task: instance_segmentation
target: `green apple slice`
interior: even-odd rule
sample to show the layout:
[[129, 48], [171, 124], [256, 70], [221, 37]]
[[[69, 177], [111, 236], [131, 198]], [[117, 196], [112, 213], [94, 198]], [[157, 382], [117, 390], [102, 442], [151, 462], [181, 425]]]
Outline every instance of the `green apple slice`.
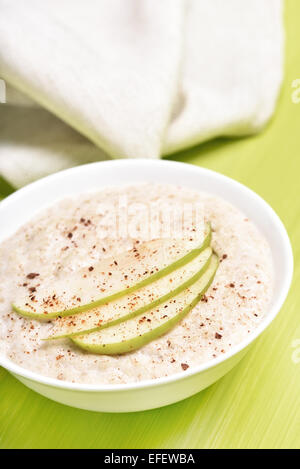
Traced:
[[212, 250], [209, 246], [195, 258], [185, 265], [174, 271], [162, 278], [142, 288], [119, 299], [89, 311], [76, 315], [56, 319], [50, 337], [46, 340], [56, 339], [89, 333], [111, 326], [132, 318], [149, 310], [160, 305], [190, 286], [198, 280], [208, 266], [212, 254]]
[[160, 306], [134, 318], [116, 325], [91, 334], [83, 335], [70, 339], [79, 347], [91, 353], [100, 354], [111, 355], [127, 353], [137, 349], [156, 339], [167, 332], [172, 328], [181, 320], [195, 307], [209, 287], [213, 280], [218, 266], [218, 257], [214, 254], [211, 259], [209, 266], [200, 279], [181, 293]]
[[188, 240], [181, 240], [163, 239], [137, 244], [134, 249], [121, 254], [117, 257], [104, 259], [96, 265], [79, 269], [68, 274], [58, 274], [48, 279], [38, 277], [39, 288], [33, 294], [20, 287], [18, 291], [18, 297], [12, 307], [14, 311], [25, 317], [48, 320], [80, 313], [118, 299], [143, 287], [161, 278], [189, 262], [193, 259], [209, 245], [211, 240], [211, 229], [209, 224], [205, 224], [202, 240], [199, 246], [199, 234]]

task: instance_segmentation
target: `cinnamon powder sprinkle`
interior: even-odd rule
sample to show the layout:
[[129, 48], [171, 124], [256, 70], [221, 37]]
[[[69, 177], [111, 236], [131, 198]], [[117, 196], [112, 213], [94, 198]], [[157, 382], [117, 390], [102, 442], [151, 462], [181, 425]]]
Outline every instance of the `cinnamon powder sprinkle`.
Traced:
[[184, 371], [188, 369], [189, 367], [189, 365], [185, 363], [181, 363], [181, 367]]

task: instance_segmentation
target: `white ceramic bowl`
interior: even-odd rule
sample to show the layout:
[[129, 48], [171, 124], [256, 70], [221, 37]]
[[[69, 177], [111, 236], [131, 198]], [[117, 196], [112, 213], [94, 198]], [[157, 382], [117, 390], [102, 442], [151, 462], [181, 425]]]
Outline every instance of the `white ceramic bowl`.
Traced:
[[103, 188], [104, 186], [128, 183], [150, 182], [179, 184], [197, 190], [205, 191], [224, 198], [242, 210], [257, 226], [268, 241], [272, 251], [275, 273], [275, 285], [273, 298], [266, 317], [247, 339], [227, 353], [209, 362], [181, 373], [157, 379], [140, 382], [136, 384], [104, 385], [91, 385], [70, 383], [46, 377], [21, 367], [4, 357], [0, 357], [0, 364], [28, 387], [49, 398], [68, 405], [88, 410], [112, 412], [123, 412], [144, 410], [167, 405], [189, 397], [210, 385], [224, 375], [238, 363], [255, 340], [273, 320], [279, 311], [287, 295], [291, 283], [293, 268], [293, 260], [292, 251], [288, 236], [282, 222], [268, 204], [256, 194], [236, 181], [215, 172], [191, 165], [160, 160], [135, 160], [131, 159], [102, 162], [78, 167], [52, 175], [27, 186], [4, 200], [0, 205], [0, 213], [1, 225], [0, 242], [13, 233], [37, 212], [65, 196]]

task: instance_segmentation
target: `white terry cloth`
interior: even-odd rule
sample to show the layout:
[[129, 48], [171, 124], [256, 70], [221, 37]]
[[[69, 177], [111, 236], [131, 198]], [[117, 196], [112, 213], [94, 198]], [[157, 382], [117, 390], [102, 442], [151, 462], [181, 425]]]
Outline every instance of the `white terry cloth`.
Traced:
[[189, 0], [188, 5], [186, 33], [185, 54], [178, 105], [181, 110], [170, 124], [164, 145], [164, 154], [177, 151], [216, 136], [233, 136], [250, 134], [258, 131], [264, 126], [273, 113], [283, 74], [283, 51], [284, 45], [282, 0]]
[[[248, 134], [260, 130], [273, 113], [282, 78], [283, 46], [282, 0], [151, 0], [52, 0], [20, 2], [16, 0], [0, 0], [0, 77], [25, 95], [15, 93], [8, 87], [10, 101], [15, 105], [26, 105], [26, 112], [16, 106], [0, 105], [0, 172], [14, 184], [20, 186], [34, 179], [66, 167], [108, 157], [142, 157], [153, 158], [194, 145], [214, 136]], [[46, 109], [32, 108], [33, 101]], [[88, 140], [73, 130], [69, 126], [86, 136]]]
[[[40, 107], [38, 104], [26, 95], [10, 85], [9, 83], [6, 83], [5, 103], [10, 105], [13, 106], [21, 106], [36, 107], [34, 108]], [[2, 117], [1, 116], [5, 111], [2, 107], [0, 114], [0, 118]]]
[[46, 0], [42, 2], [38, 0], [0, 0], [0, 76], [74, 127], [114, 157], [159, 157], [163, 137], [171, 112], [177, 89], [177, 79], [182, 47], [185, 3], [180, 0]]

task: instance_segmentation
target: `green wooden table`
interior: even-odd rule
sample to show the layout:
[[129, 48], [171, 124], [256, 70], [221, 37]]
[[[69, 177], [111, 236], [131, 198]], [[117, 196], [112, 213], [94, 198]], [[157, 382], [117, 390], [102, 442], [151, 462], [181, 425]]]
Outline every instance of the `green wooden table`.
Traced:
[[[287, 48], [285, 81], [275, 117], [264, 132], [257, 136], [245, 139], [219, 139], [176, 155], [172, 159], [204, 166], [221, 172], [245, 184], [257, 192], [269, 202], [285, 223], [293, 245], [295, 260], [295, 273], [292, 288], [285, 304], [276, 320], [237, 367], [213, 386], [189, 399], [165, 408], [134, 414], [99, 414], [66, 407], [50, 401], [27, 389], [4, 370], [0, 368], [0, 448], [271, 448], [300, 448], [300, 213], [300, 105], [292, 102], [292, 82], [300, 77], [300, 0], [287, 0], [286, 9]], [[0, 192], [3, 197], [9, 193], [10, 187], [0, 179]]]

